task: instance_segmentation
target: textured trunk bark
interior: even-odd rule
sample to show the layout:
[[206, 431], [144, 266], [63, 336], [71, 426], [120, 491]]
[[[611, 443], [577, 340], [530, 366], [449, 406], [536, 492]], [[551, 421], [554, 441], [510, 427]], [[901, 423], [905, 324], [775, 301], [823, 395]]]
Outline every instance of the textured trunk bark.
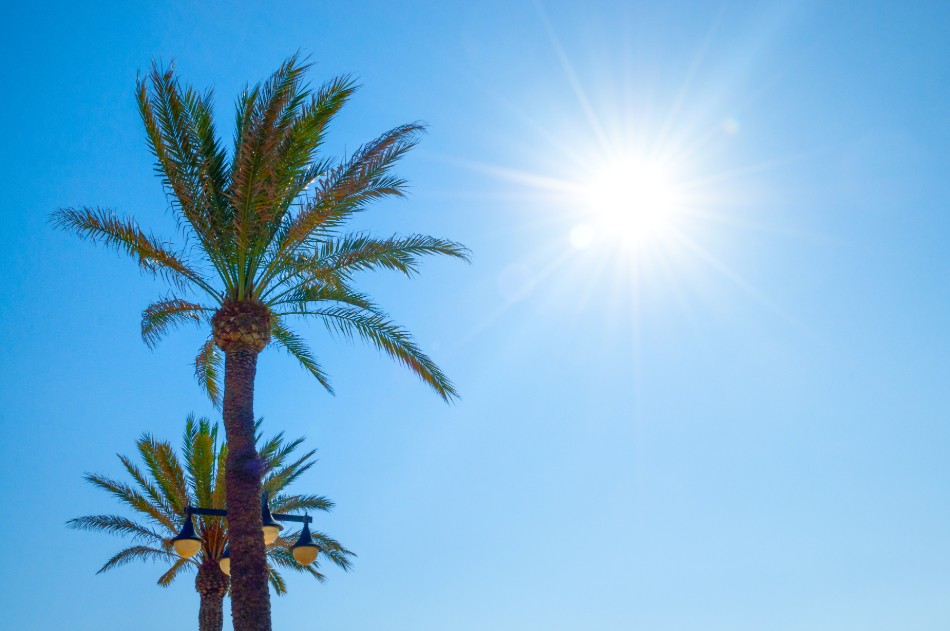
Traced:
[[229, 585], [228, 578], [219, 568], [216, 561], [206, 559], [200, 567], [195, 581], [196, 589], [200, 596], [199, 623], [199, 631], [223, 631], [223, 600]]
[[228, 516], [231, 574], [231, 605], [234, 631], [271, 631], [269, 589], [265, 547], [262, 534], [261, 499], [263, 465], [255, 447], [255, 419], [253, 411], [254, 382], [256, 373], [257, 353], [252, 350], [235, 350], [226, 353], [223, 415], [228, 445], [226, 468], [226, 493]]
[[199, 631], [222, 631], [223, 627], [223, 603], [224, 593], [218, 595], [214, 594], [204, 595], [203, 593], [200, 597], [199, 622]]

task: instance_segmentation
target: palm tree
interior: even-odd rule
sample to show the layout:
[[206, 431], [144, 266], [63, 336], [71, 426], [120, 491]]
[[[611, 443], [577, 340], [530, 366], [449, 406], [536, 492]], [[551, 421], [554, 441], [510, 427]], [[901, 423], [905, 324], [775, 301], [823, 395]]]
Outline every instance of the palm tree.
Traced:
[[[245, 89], [237, 101], [233, 151], [229, 156], [215, 132], [211, 90], [201, 93], [179, 82], [172, 69], [153, 65], [149, 74], [138, 81], [136, 93], [149, 144], [173, 210], [191, 248], [178, 248], [142, 229], [133, 218], [122, 218], [98, 207], [65, 208], [52, 215], [54, 225], [132, 256], [144, 271], [163, 278], [174, 292], [147, 306], [142, 315], [142, 336], [153, 347], [164, 334], [185, 323], [210, 324], [210, 335], [197, 354], [194, 367], [200, 384], [216, 404], [223, 402], [223, 419], [228, 442], [227, 490], [233, 559], [232, 612], [236, 631], [270, 631], [269, 598], [259, 503], [263, 465], [254, 445], [254, 383], [259, 353], [270, 344], [286, 349], [327, 389], [332, 391], [328, 378], [307, 344], [288, 324], [296, 317], [317, 318], [335, 335], [361, 338], [407, 367], [447, 401], [458, 396], [450, 380], [415, 343], [408, 331], [393, 323], [370, 298], [352, 288], [355, 272], [388, 268], [414, 276], [422, 256], [436, 254], [467, 259], [468, 251], [456, 242], [424, 235], [376, 237], [366, 233], [341, 233], [343, 223], [377, 199], [403, 195], [406, 183], [391, 172], [396, 162], [414, 146], [425, 127], [417, 123], [402, 125], [361, 146], [348, 159], [332, 160], [319, 155], [328, 125], [357, 88], [349, 77], [336, 77], [313, 91], [303, 80], [308, 67], [294, 54], [267, 81]], [[223, 398], [220, 382], [223, 364]]]
[[[96, 487], [105, 490], [137, 514], [136, 519], [114, 514], [84, 516], [68, 521], [69, 527], [131, 537], [132, 545], [118, 552], [99, 569], [101, 573], [137, 560], [162, 562], [171, 565], [157, 580], [165, 588], [185, 571], [196, 571], [195, 587], [200, 596], [199, 627], [200, 631], [221, 631], [223, 623], [223, 599], [229, 588], [230, 579], [218, 566], [229, 536], [227, 519], [196, 516], [195, 528], [202, 541], [200, 553], [188, 559], [176, 556], [170, 541], [179, 532], [187, 505], [200, 505], [207, 508], [225, 508], [227, 444], [218, 440], [219, 429], [216, 423], [188, 416], [179, 459], [170, 443], [145, 434], [135, 444], [144, 465], [144, 470], [125, 455], [118, 456], [133, 483], [129, 484], [96, 474], [87, 474], [86, 479]], [[282, 433], [264, 442], [258, 441], [265, 466], [264, 490], [270, 495], [270, 507], [277, 512], [329, 511], [334, 504], [322, 496], [285, 494], [286, 488], [314, 465], [315, 449], [299, 455], [294, 452], [304, 443], [302, 438], [286, 442]], [[278, 567], [308, 573], [321, 582], [325, 580], [317, 562], [306, 566], [298, 564], [290, 553], [292, 538], [281, 537], [267, 548], [267, 570], [270, 584], [278, 595], [286, 594], [286, 585]], [[354, 554], [326, 535], [314, 531], [313, 539], [326, 558], [346, 571]]]

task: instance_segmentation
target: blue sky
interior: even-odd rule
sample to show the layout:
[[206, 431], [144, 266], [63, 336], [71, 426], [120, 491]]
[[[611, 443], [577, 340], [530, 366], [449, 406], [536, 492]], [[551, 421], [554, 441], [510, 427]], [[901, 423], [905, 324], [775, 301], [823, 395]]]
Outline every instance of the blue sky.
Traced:
[[[8, 628], [149, 630], [193, 626], [199, 604], [189, 578], [166, 590], [154, 586], [160, 567], [144, 565], [93, 575], [120, 541], [64, 529], [67, 518], [114, 507], [81, 481], [85, 471], [119, 474], [116, 452], [129, 452], [141, 431], [176, 439], [187, 413], [210, 414], [188, 366], [203, 333], [184, 330], [150, 352], [138, 337], [139, 312], [164, 290], [118, 256], [49, 229], [46, 218], [56, 208], [91, 203], [131, 213], [162, 235], [175, 231], [146, 149], [131, 90], [151, 58], [175, 59], [180, 75], [196, 86], [215, 85], [222, 131], [230, 131], [231, 102], [244, 82], [260, 80], [297, 48], [312, 56], [314, 82], [352, 72], [364, 86], [335, 126], [328, 148], [340, 155], [395, 124], [424, 119], [431, 132], [400, 169], [413, 185], [410, 200], [381, 203], [354, 226], [381, 232], [425, 232], [461, 240], [473, 250], [473, 265], [431, 260], [418, 280], [379, 275], [362, 282], [454, 377], [463, 399], [450, 407], [374, 351], [331, 340], [316, 326], [307, 330], [337, 387], [331, 398], [284, 356], [267, 351], [259, 367], [257, 410], [269, 430], [307, 436], [322, 461], [296, 488], [330, 496], [339, 506], [318, 524], [360, 555], [350, 575], [331, 569], [325, 586], [290, 576], [290, 594], [273, 600], [275, 628], [426, 630], [937, 630], [950, 626], [950, 507], [948, 503], [950, 260], [948, 253], [950, 8], [946, 3], [688, 2], [483, 3], [151, 3], [44, 4], [10, 7], [0, 28], [7, 89], [0, 103], [6, 246], [0, 252], [0, 324], [8, 334], [0, 350], [0, 477], [8, 515], [0, 527], [0, 595]], [[592, 181], [632, 154], [670, 167], [673, 192], [686, 198], [668, 232], [639, 242], [587, 206]]]

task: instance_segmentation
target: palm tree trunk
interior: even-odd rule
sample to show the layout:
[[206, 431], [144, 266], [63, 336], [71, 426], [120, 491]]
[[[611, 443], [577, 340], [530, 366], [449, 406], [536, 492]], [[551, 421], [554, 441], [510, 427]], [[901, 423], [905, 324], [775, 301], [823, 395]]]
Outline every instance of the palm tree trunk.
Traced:
[[218, 595], [200, 595], [199, 623], [199, 631], [222, 631], [223, 627], [223, 602], [224, 594]]
[[199, 631], [223, 631], [223, 600], [228, 588], [228, 578], [218, 567], [216, 562], [212, 560], [206, 560], [199, 569], [196, 579], [196, 589], [200, 596], [199, 621]]
[[271, 631], [268, 573], [262, 530], [261, 501], [263, 465], [255, 447], [255, 419], [253, 411], [254, 382], [258, 352], [242, 349], [226, 352], [223, 418], [227, 436], [226, 489], [231, 567], [231, 590], [232, 614], [234, 631]]

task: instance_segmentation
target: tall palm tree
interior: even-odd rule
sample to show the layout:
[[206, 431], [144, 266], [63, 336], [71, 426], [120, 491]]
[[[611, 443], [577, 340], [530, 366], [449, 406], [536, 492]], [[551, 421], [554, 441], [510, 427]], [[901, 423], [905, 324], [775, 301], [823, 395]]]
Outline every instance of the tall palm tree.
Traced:
[[[181, 527], [187, 506], [199, 505], [208, 508], [225, 508], [227, 443], [219, 440], [218, 424], [188, 416], [179, 459], [170, 443], [144, 435], [135, 444], [144, 465], [144, 470], [126, 455], [117, 456], [134, 483], [130, 484], [96, 474], [87, 474], [86, 479], [96, 487], [106, 491], [137, 514], [133, 518], [112, 514], [83, 516], [69, 521], [69, 527], [131, 537], [132, 545], [118, 552], [99, 569], [101, 573], [137, 560], [165, 562], [171, 566], [158, 579], [158, 585], [168, 586], [185, 571], [196, 571], [195, 587], [200, 596], [199, 631], [221, 631], [223, 623], [223, 599], [229, 588], [230, 579], [218, 566], [229, 536], [227, 519], [195, 516], [195, 528], [202, 541], [200, 553], [187, 559], [175, 555], [171, 541]], [[264, 442], [258, 441], [265, 466], [264, 490], [270, 495], [270, 507], [277, 512], [310, 511], [329, 511], [334, 504], [322, 496], [286, 494], [287, 487], [313, 466], [315, 450], [295, 454], [304, 439], [286, 441], [282, 433]], [[281, 537], [267, 548], [267, 570], [270, 584], [278, 595], [286, 593], [286, 585], [278, 567], [308, 573], [321, 582], [325, 580], [317, 562], [303, 567], [294, 560], [289, 550], [293, 538]], [[350, 568], [350, 559], [354, 554], [323, 533], [313, 532], [313, 539], [325, 557], [346, 571]]]
[[395, 163], [415, 145], [424, 127], [417, 123], [398, 126], [360, 147], [346, 159], [334, 160], [319, 155], [327, 126], [356, 90], [349, 77], [335, 78], [313, 91], [303, 80], [308, 67], [294, 54], [266, 81], [245, 89], [237, 100], [233, 150], [229, 156], [216, 134], [212, 113], [212, 91], [200, 93], [178, 81], [172, 69], [153, 65], [149, 74], [138, 81], [136, 94], [149, 145], [173, 209], [190, 247], [177, 248], [142, 229], [133, 218], [122, 218], [98, 207], [65, 208], [53, 214], [53, 224], [132, 256], [144, 271], [165, 278], [174, 292], [147, 306], [142, 315], [142, 336], [151, 347], [167, 332], [185, 323], [209, 324], [211, 333], [194, 360], [197, 378], [213, 401], [222, 402], [220, 380], [223, 365], [223, 419], [228, 442], [227, 501], [231, 513], [232, 579], [232, 612], [236, 631], [270, 631], [269, 598], [259, 503], [263, 465], [254, 445], [254, 383], [259, 353], [270, 344], [286, 349], [327, 389], [331, 389], [327, 376], [303, 338], [289, 328], [293, 317], [317, 318], [337, 336], [362, 338], [410, 369], [446, 401], [458, 396], [450, 380], [416, 344], [408, 332], [391, 321], [370, 298], [352, 288], [355, 272], [387, 268], [413, 276], [422, 256], [436, 254], [467, 259], [467, 250], [456, 242], [424, 235], [376, 237], [369, 234], [340, 232], [345, 222], [377, 199], [404, 195], [405, 182], [391, 172]]

